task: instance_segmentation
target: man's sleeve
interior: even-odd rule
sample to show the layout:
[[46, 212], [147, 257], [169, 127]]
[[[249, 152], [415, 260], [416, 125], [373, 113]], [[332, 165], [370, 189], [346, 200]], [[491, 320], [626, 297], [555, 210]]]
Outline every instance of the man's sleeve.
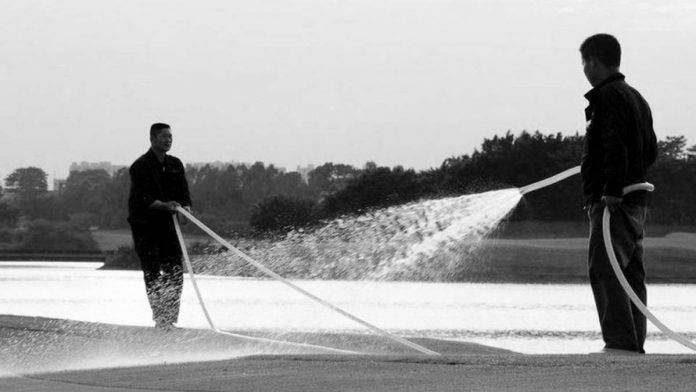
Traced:
[[185, 173], [185, 169], [182, 162], [178, 162], [181, 167], [181, 177], [180, 181], [181, 181], [180, 187], [181, 191], [181, 200], [178, 202], [183, 206], [187, 206], [192, 207], [192, 202], [189, 189], [188, 184]]
[[600, 132], [604, 155], [603, 170], [605, 175], [606, 181], [603, 194], [609, 196], [622, 197], [625, 180], [628, 169], [628, 155], [625, 141], [626, 135], [625, 125], [624, 104], [622, 98], [617, 94], [610, 90], [605, 92], [599, 97], [596, 112], [599, 122]]
[[151, 188], [152, 186], [147, 169], [141, 162], [136, 162], [130, 167], [129, 171], [131, 182], [132, 193], [139, 209], [143, 209], [148, 208], [156, 199], [155, 195]]
[[657, 140], [656, 135], [653, 128], [652, 119], [652, 115], [649, 108], [647, 110], [649, 115], [650, 121], [650, 127], [649, 131], [648, 140], [644, 141], [646, 146], [645, 151], [646, 149], [646, 167], [650, 166], [656, 161], [658, 153]]

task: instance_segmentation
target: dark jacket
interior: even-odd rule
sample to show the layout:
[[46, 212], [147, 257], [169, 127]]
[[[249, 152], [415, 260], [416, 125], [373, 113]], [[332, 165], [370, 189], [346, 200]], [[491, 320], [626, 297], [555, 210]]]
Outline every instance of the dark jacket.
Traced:
[[163, 202], [176, 201], [183, 206], [191, 206], [191, 200], [183, 163], [177, 158], [170, 155], [165, 155], [164, 162], [160, 162], [153, 151], [149, 150], [132, 164], [129, 170], [131, 182], [130, 194], [128, 203], [129, 211], [128, 220], [132, 226], [155, 228], [172, 224], [171, 213], [164, 211], [150, 209], [149, 207], [156, 199]]
[[[648, 104], [638, 91], [626, 83], [624, 75], [617, 73], [592, 89], [585, 96], [590, 104], [585, 110], [587, 125], [581, 169], [584, 196], [586, 204], [600, 201], [603, 195], [622, 197], [623, 186], [647, 181], [647, 168], [654, 163], [657, 155], [657, 143], [654, 131], [651, 111]], [[645, 192], [636, 192], [625, 199], [645, 203]]]

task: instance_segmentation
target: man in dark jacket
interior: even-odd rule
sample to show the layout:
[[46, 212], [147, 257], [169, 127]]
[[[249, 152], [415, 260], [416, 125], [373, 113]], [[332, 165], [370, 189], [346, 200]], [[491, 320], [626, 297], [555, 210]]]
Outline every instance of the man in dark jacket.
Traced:
[[191, 201], [183, 164], [176, 157], [165, 154], [171, 149], [172, 135], [170, 126], [163, 123], [156, 123], [151, 126], [150, 133], [151, 148], [131, 165], [130, 170], [131, 185], [129, 199], [129, 215], [128, 220], [131, 226], [135, 250], [141, 262], [147, 294], [157, 329], [170, 330], [178, 319], [183, 280], [182, 255], [172, 219], [177, 207], [181, 206], [190, 211]]
[[581, 172], [585, 202], [590, 222], [589, 259], [589, 274], [605, 346], [603, 352], [629, 353], [633, 352], [644, 353], [644, 344], [646, 336], [646, 319], [625, 294], [611, 268], [602, 236], [602, 216], [604, 205], [612, 211], [611, 228], [612, 240], [616, 255], [631, 286], [645, 304], [647, 297], [643, 256], [644, 228], [647, 211], [647, 192], [641, 191], [622, 195], [624, 186], [647, 181], [647, 168], [656, 160], [657, 146], [650, 107], [639, 92], [625, 82], [624, 77], [619, 71], [621, 51], [618, 41], [612, 35], [598, 34], [585, 39], [580, 48], [585, 76], [593, 87], [585, 96], [590, 104], [585, 110], [587, 126]]

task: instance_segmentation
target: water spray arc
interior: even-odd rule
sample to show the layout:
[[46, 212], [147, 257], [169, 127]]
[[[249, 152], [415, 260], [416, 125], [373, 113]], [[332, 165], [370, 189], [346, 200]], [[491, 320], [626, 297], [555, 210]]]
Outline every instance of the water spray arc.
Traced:
[[[610, 264], [620, 284], [630, 299], [646, 318], [662, 332], [671, 339], [695, 351], [696, 351], [696, 344], [679, 334], [670, 329], [648, 310], [647, 306], [642, 302], [630, 286], [623, 273], [615, 254], [611, 237], [610, 226], [611, 213], [608, 207], [605, 207], [602, 221], [603, 237]], [[577, 166], [538, 182], [519, 188], [521, 194], [525, 194], [554, 184], [580, 172], [580, 166]], [[637, 183], [625, 187], [623, 190], [624, 195], [637, 191], [646, 191], [651, 192], [655, 189], [651, 183]]]
[[[390, 333], [372, 324], [367, 322], [305, 290], [279, 275], [262, 264], [239, 250], [221, 237], [183, 208], [180, 207], [176, 210], [188, 219], [230, 251], [243, 259], [270, 277], [280, 282], [318, 303], [366, 327], [370, 330], [410, 348], [427, 355], [435, 356], [439, 356], [440, 354], [414, 343]], [[173, 218], [186, 264], [188, 269], [200, 304], [203, 309], [210, 326], [215, 331], [221, 333], [226, 333], [216, 328], [206, 308], [195, 281], [192, 267], [186, 251], [176, 215]]]

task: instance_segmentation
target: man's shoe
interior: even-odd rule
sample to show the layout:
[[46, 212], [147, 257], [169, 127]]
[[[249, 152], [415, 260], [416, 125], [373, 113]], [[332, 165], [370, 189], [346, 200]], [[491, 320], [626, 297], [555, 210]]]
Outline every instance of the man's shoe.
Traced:
[[173, 330], [174, 328], [173, 323], [169, 322], [160, 321], [156, 321], [155, 328], [161, 331], [165, 332], [169, 332]]
[[643, 355], [642, 353], [632, 350], [621, 349], [604, 347], [603, 349], [596, 353], [598, 354], [613, 355], [620, 356], [624, 356]]

